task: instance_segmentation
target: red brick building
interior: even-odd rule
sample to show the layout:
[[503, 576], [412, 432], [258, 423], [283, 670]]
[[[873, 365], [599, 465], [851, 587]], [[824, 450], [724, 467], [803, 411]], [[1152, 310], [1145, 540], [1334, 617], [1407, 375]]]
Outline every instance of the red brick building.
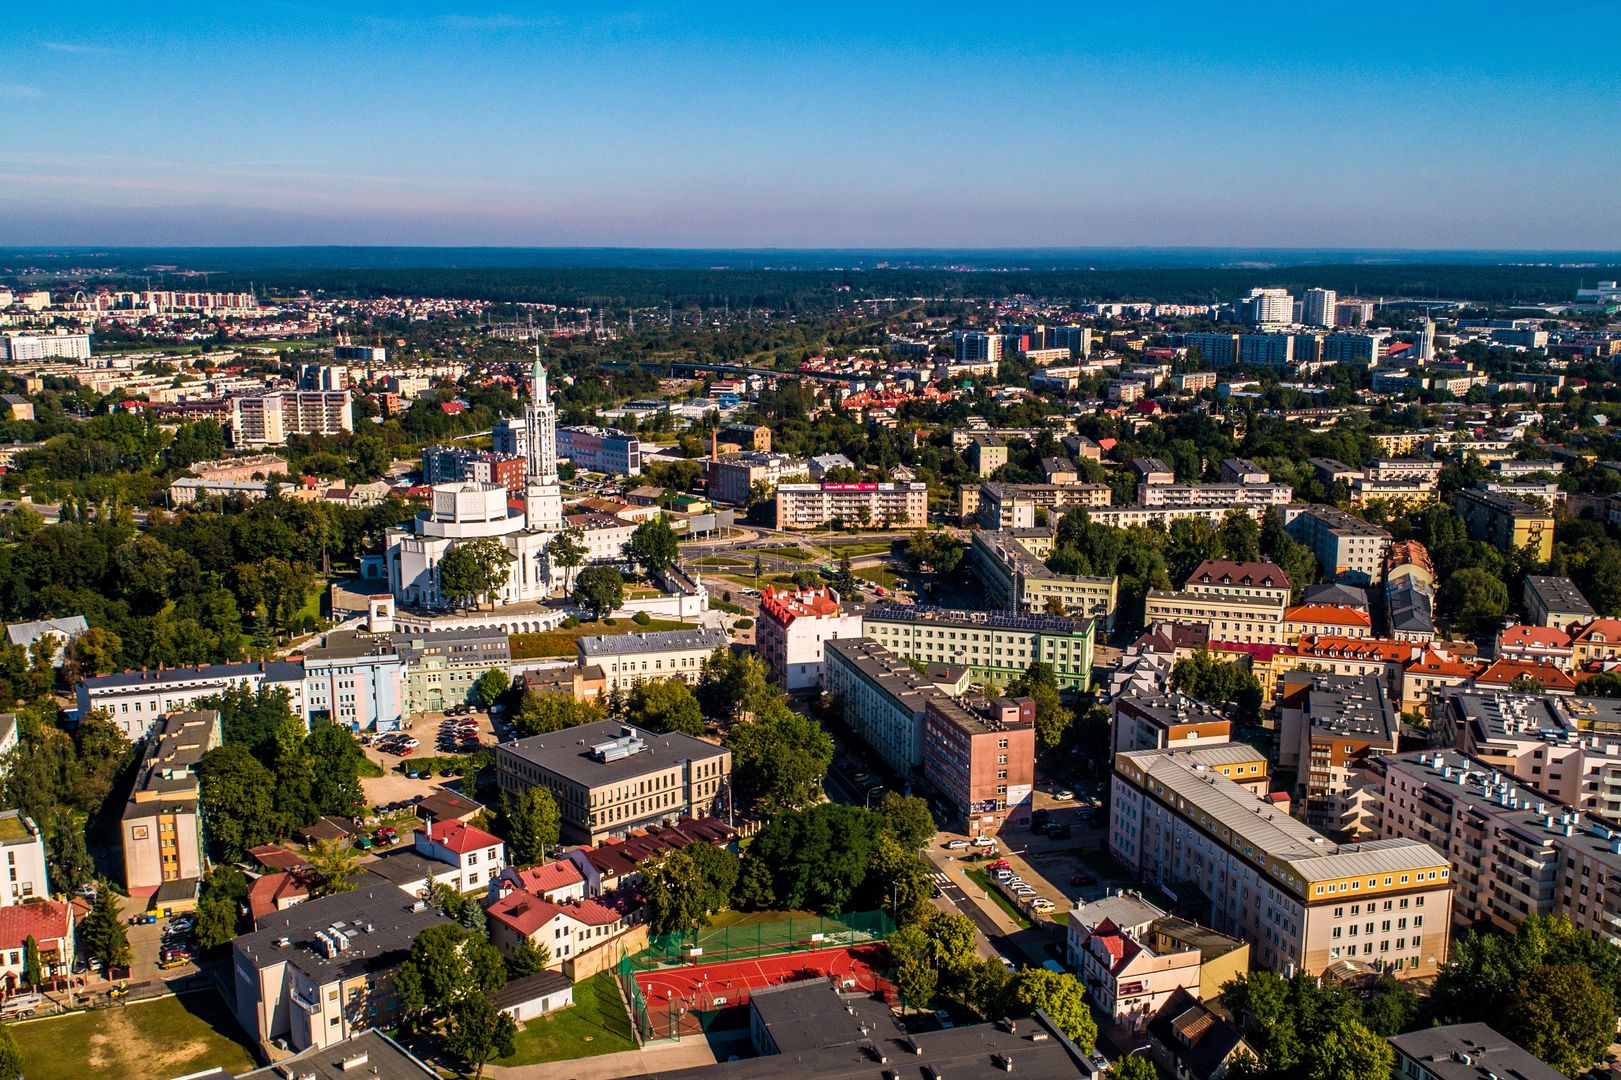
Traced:
[[967, 821], [971, 834], [995, 834], [1010, 818], [1029, 815], [1033, 787], [1035, 752], [1034, 700], [1000, 698], [977, 711], [956, 700], [943, 698], [928, 703], [924, 716], [923, 767], [924, 777], [952, 803]]

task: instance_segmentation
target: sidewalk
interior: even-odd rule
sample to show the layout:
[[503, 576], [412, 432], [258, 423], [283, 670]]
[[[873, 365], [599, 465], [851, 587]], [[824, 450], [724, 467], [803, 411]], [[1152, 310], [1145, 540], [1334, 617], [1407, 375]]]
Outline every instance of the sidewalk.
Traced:
[[937, 869], [947, 874], [950, 880], [957, 885], [974, 905], [1005, 935], [1010, 936], [1020, 933], [1022, 929], [997, 903], [986, 895], [979, 885], [966, 876], [966, 871], [971, 865], [952, 858], [950, 852], [939, 848], [933, 848], [928, 851], [929, 862]]
[[572, 1060], [511, 1067], [486, 1065], [485, 1076], [494, 1080], [616, 1080], [621, 1077], [674, 1071], [714, 1064], [716, 1059], [706, 1039], [699, 1036], [689, 1036], [677, 1042], [659, 1041], [641, 1049]]

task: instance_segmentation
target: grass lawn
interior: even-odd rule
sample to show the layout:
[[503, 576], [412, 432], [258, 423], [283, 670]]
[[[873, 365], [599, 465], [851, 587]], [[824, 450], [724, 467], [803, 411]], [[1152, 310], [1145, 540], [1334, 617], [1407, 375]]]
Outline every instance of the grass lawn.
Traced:
[[866, 568], [856, 568], [852, 571], [855, 577], [872, 582], [885, 588], [893, 590], [898, 584], [904, 584], [904, 580], [900, 575], [885, 567], [870, 567]]
[[977, 885], [1015, 921], [1022, 929], [1029, 929], [1032, 925], [1030, 921], [995, 885], [984, 870], [969, 869], [966, 876]]
[[833, 545], [832, 550], [836, 556], [847, 556], [853, 559], [872, 555], [887, 554], [892, 550], [892, 541], [865, 541], [857, 543]]
[[575, 640], [582, 636], [623, 634], [635, 631], [645, 632], [695, 628], [696, 624], [677, 621], [653, 619], [644, 624], [638, 624], [630, 618], [616, 618], [608, 622], [585, 621], [572, 628], [561, 628], [547, 632], [514, 634], [509, 636], [510, 655], [514, 660], [554, 656], [572, 656], [576, 653]]
[[807, 562], [816, 560], [820, 556], [812, 556], [796, 545], [789, 547], [771, 547], [756, 549], [759, 555], [794, 561]]
[[574, 1005], [547, 1016], [531, 1019], [517, 1036], [514, 1055], [495, 1061], [499, 1066], [520, 1066], [585, 1057], [636, 1049], [636, 1043], [614, 974], [610, 969], [574, 985]]
[[219, 1067], [235, 1075], [255, 1067], [256, 1062], [219, 995], [207, 991], [9, 1025], [23, 1053], [26, 1073], [30, 1080], [80, 1080], [88, 1078], [166, 1077], [184, 1075]]

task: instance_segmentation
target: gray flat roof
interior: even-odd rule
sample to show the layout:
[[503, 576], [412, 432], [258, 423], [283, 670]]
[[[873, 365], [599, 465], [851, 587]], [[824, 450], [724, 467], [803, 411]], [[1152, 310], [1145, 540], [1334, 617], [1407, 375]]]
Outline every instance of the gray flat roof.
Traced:
[[694, 629], [628, 633], [620, 635], [600, 635], [580, 637], [577, 641], [579, 654], [586, 657], [648, 653], [681, 650], [705, 649], [710, 650], [726, 646], [728, 642], [725, 632], [717, 628]]
[[[497, 746], [498, 758], [509, 755], [581, 785], [593, 788], [667, 769], [682, 761], [705, 760], [729, 754], [724, 748], [681, 733], [656, 734], [616, 720], [605, 720], [556, 732], [533, 736]], [[591, 747], [619, 738], [627, 731], [647, 744], [641, 751], [619, 759], [603, 762], [591, 756]]]
[[240, 1080], [285, 1080], [287, 1076], [312, 1077], [316, 1080], [352, 1080], [357, 1076], [382, 1080], [422, 1080], [429, 1077], [437, 1079], [439, 1075], [382, 1032], [372, 1029], [322, 1049], [310, 1049], [266, 1067], [241, 1075]]
[[1525, 578], [1525, 591], [1534, 592], [1547, 610], [1562, 613], [1593, 615], [1595, 611], [1570, 578], [1553, 576], [1529, 575]]
[[[392, 884], [381, 882], [339, 894], [310, 900], [260, 918], [256, 932], [236, 938], [234, 950], [257, 970], [283, 961], [292, 964], [320, 985], [365, 974], [390, 971], [404, 960], [416, 935], [428, 927], [450, 921], [431, 908], [408, 897]], [[335, 926], [350, 936], [350, 949], [327, 958], [315, 934]]]
[[1423, 1029], [1392, 1037], [1388, 1040], [1400, 1053], [1417, 1062], [1440, 1080], [1477, 1080], [1485, 1076], [1514, 1077], [1520, 1080], [1564, 1080], [1564, 1075], [1482, 1022]]

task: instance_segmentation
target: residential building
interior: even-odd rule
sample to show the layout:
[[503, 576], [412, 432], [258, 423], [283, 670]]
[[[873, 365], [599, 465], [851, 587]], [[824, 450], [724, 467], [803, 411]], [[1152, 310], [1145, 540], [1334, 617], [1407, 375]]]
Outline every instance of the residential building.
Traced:
[[668, 852], [698, 843], [705, 843], [725, 848], [738, 840], [738, 832], [716, 817], [683, 818], [670, 825], [651, 825], [631, 831], [624, 836], [607, 838], [595, 847], [574, 849], [563, 856], [580, 870], [585, 881], [585, 896], [599, 897], [640, 881], [643, 866], [650, 860], [658, 859]]
[[766, 663], [774, 680], [792, 693], [817, 689], [822, 681], [824, 642], [840, 638], [859, 638], [862, 634], [862, 618], [858, 612], [846, 613], [837, 592], [830, 587], [792, 590], [778, 590], [768, 586], [762, 592], [755, 636], [757, 653]]
[[1260, 1061], [1260, 1053], [1246, 1041], [1240, 1027], [1186, 991], [1175, 992], [1148, 1024], [1150, 1058], [1161, 1071], [1180, 1080], [1225, 1080], [1237, 1062], [1249, 1060]]
[[1499, 659], [1530, 664], [1550, 664], [1567, 673], [1574, 669], [1574, 653], [1571, 635], [1551, 625], [1517, 625], [1506, 627], [1497, 634], [1495, 654]]
[[1427, 591], [1433, 589], [1435, 582], [1435, 572], [1428, 552], [1423, 544], [1415, 540], [1404, 540], [1392, 543], [1386, 551], [1384, 561], [1383, 580], [1388, 583], [1410, 578]]
[[1563, 1074], [1485, 1024], [1472, 1023], [1424, 1028], [1387, 1038], [1395, 1053], [1394, 1076], [1414, 1080], [1478, 1080], [1483, 1077], [1508, 1077], [1517, 1080], [1565, 1080]]
[[1310, 548], [1328, 578], [1366, 584], [1380, 582], [1386, 551], [1391, 541], [1390, 532], [1332, 506], [1313, 504], [1305, 506], [1285, 508], [1286, 529], [1295, 540]]
[[632, 925], [629, 903], [616, 898], [608, 900], [585, 898], [558, 901], [548, 900], [519, 889], [505, 892], [485, 907], [490, 941], [506, 955], [512, 957], [523, 942], [546, 949], [549, 956], [548, 967], [569, 970], [587, 953], [609, 946]]
[[457, 820], [436, 821], [429, 819], [414, 832], [414, 849], [421, 856], [454, 868], [454, 874], [442, 879], [463, 893], [485, 889], [505, 868], [505, 846], [502, 840], [465, 822]]
[[84, 616], [77, 615], [52, 619], [6, 624], [6, 638], [8, 643], [30, 650], [38, 640], [48, 638], [52, 640], [55, 652], [52, 661], [54, 667], [61, 668], [67, 646], [88, 630], [89, 626]]
[[91, 335], [57, 331], [50, 333], [32, 333], [10, 332], [0, 335], [0, 359], [17, 362], [57, 358], [82, 361], [89, 360], [92, 355]]
[[1077, 901], [1071, 910], [1066, 935], [1068, 964], [1084, 984], [1090, 1001], [1114, 1029], [1140, 1032], [1178, 991], [1198, 999], [1216, 999], [1225, 983], [1248, 973], [1250, 947], [1245, 943], [1168, 914], [1134, 892], [1121, 892], [1089, 903]]
[[395, 633], [392, 641], [405, 669], [401, 684], [401, 710], [407, 717], [442, 710], [470, 701], [473, 686], [482, 675], [492, 669], [508, 670], [511, 658], [508, 633], [497, 627], [477, 627], [422, 633]]
[[974, 572], [985, 586], [989, 603], [1008, 610], [1046, 613], [1058, 605], [1064, 613], [1094, 618], [1107, 632], [1113, 628], [1117, 605], [1118, 579], [1114, 577], [1097, 577], [1060, 574], [1052, 570], [1026, 546], [1026, 540], [1050, 546], [1053, 541], [1052, 530], [1027, 530], [1034, 535], [1025, 537], [1026, 530], [982, 530], [974, 530], [969, 555]]
[[18, 810], [0, 810], [0, 850], [4, 855], [5, 877], [0, 883], [0, 908], [51, 897], [46, 855], [42, 834], [33, 820]]
[[74, 965], [75, 947], [74, 926], [74, 904], [47, 899], [34, 902], [0, 907], [0, 991], [8, 995], [25, 991], [26, 956], [28, 943], [31, 938], [39, 949], [41, 964], [40, 975], [49, 980], [70, 978]]
[[1306, 634], [1322, 634], [1356, 638], [1372, 636], [1372, 624], [1370, 616], [1364, 610], [1330, 604], [1303, 604], [1285, 609], [1283, 620], [1284, 641], [1293, 641]]
[[1454, 493], [1452, 504], [1455, 511], [1463, 520], [1471, 538], [1488, 542], [1505, 551], [1529, 548], [1532, 558], [1539, 563], [1552, 559], [1554, 536], [1554, 519], [1551, 511], [1532, 503], [1495, 493], [1474, 489], [1463, 489]]
[[373, 634], [358, 630], [340, 630], [329, 633], [322, 644], [304, 649], [303, 698], [308, 719], [326, 719], [354, 731], [392, 731], [400, 729], [404, 717], [402, 687], [405, 664], [391, 635]]
[[536, 784], [550, 789], [561, 815], [563, 839], [569, 843], [593, 845], [649, 825], [730, 812], [732, 753], [719, 746], [678, 733], [657, 734], [609, 720], [498, 745], [496, 749], [496, 780], [510, 796]]
[[1621, 823], [1621, 706], [1608, 699], [1552, 696], [1540, 694], [1458, 691], [1445, 695], [1441, 721], [1451, 727], [1453, 744], [1465, 753], [1566, 805]]
[[1302, 323], [1312, 326], [1332, 328], [1336, 325], [1336, 308], [1338, 300], [1336, 291], [1331, 289], [1311, 288], [1304, 295]]
[[1385, 686], [1376, 675], [1351, 676], [1295, 670], [1281, 676], [1278, 697], [1279, 765], [1296, 769], [1296, 804], [1307, 823], [1322, 832], [1350, 840], [1369, 833], [1377, 799], [1377, 780], [1369, 770], [1371, 759], [1397, 751], [1398, 722]]
[[1532, 786], [1519, 783], [1487, 761], [1452, 751], [1424, 751], [1387, 756], [1375, 764], [1382, 781], [1378, 829], [1381, 836], [1420, 839], [1445, 854], [1453, 864], [1454, 915], [1461, 924], [1490, 925], [1510, 933], [1531, 915], [1564, 915], [1581, 927], [1621, 945], [1621, 835], [1612, 824], [1583, 814]]
[[594, 513], [568, 514], [564, 519], [566, 527], [578, 530], [587, 562], [596, 564], [609, 563], [626, 563], [628, 546], [639, 523], [608, 514]]
[[1597, 614], [1575, 584], [1569, 578], [1541, 575], [1526, 575], [1523, 596], [1528, 622], [1534, 626], [1557, 628], [1566, 631], [1578, 624], [1584, 624], [1595, 618]]
[[1434, 640], [1435, 634], [1433, 603], [1433, 593], [1415, 576], [1403, 576], [1394, 580], [1387, 576], [1384, 591], [1388, 635], [1392, 640], [1425, 643]]
[[1293, 490], [1288, 484], [1258, 483], [1235, 483], [1140, 484], [1137, 491], [1137, 505], [1147, 507], [1220, 507], [1224, 509], [1237, 506], [1248, 507], [1286, 506], [1293, 497]]
[[285, 445], [290, 435], [333, 435], [353, 431], [351, 394], [348, 390], [278, 390], [259, 394], [233, 396], [230, 400], [230, 426], [233, 446], [240, 448], [256, 448]]
[[[285, 1080], [289, 1076], [307, 1080], [351, 1080], [356, 1069], [365, 1070], [364, 1075], [393, 1080], [438, 1080], [439, 1073], [413, 1055], [383, 1031], [371, 1029], [350, 1038], [283, 1058], [274, 1065], [239, 1075], [235, 1080]], [[229, 1074], [220, 1071], [195, 1074], [192, 1080], [230, 1080]], [[497, 1000], [505, 1000], [504, 991], [495, 996]]]
[[927, 522], [928, 499], [927, 484], [920, 482], [896, 483], [782, 483], [776, 487], [776, 529], [818, 528], [834, 524], [878, 528], [908, 529], [921, 527]]
[[1272, 326], [1287, 325], [1294, 322], [1294, 299], [1284, 288], [1252, 288], [1246, 296], [1238, 301], [1237, 309], [1240, 319], [1247, 324], [1258, 326]]
[[1033, 662], [1043, 661], [1052, 667], [1060, 686], [1082, 688], [1090, 686], [1095, 626], [1091, 619], [1044, 615], [1001, 613], [952, 609], [923, 605], [886, 605], [870, 608], [863, 616], [863, 634], [905, 659], [930, 664], [959, 664], [968, 666], [976, 678], [1005, 685], [1020, 677]]
[[808, 464], [804, 461], [764, 451], [744, 451], [738, 453], [721, 455], [708, 461], [707, 495], [713, 502], [745, 506], [754, 500], [756, 483], [772, 489], [787, 481], [807, 477], [809, 473]]
[[983, 529], [1034, 529], [1039, 511], [1046, 511], [1050, 520], [1060, 517], [1067, 508], [1076, 506], [1098, 509], [1109, 505], [1110, 488], [1102, 484], [1014, 484], [992, 482], [976, 486], [965, 486], [960, 492], [960, 509], [964, 517], [973, 517]]
[[[1340, 962], [1356, 963], [1404, 977], [1433, 975], [1447, 959], [1452, 870], [1442, 855], [1426, 844], [1401, 838], [1345, 845], [1335, 843], [1218, 771], [1227, 749], [1217, 747], [1129, 752], [1115, 758], [1109, 844], [1111, 853], [1141, 879], [1179, 895], [1197, 895], [1208, 907], [1198, 921], [1251, 944], [1254, 965], [1288, 975], [1299, 972], [1315, 975]], [[1426, 918], [1428, 925], [1397, 926], [1416, 915]]]
[[969, 464], [980, 478], [988, 478], [998, 469], [1006, 465], [1008, 461], [1008, 450], [1005, 442], [998, 436], [988, 433], [976, 433], [971, 436], [965, 452]]
[[1283, 643], [1283, 618], [1285, 607], [1282, 601], [1265, 596], [1191, 590], [1176, 592], [1151, 589], [1146, 592], [1145, 622], [1152, 624], [1161, 622], [1197, 625], [1207, 629], [1209, 641], [1235, 644], [1278, 645]]
[[578, 469], [614, 475], [637, 476], [641, 471], [641, 456], [640, 441], [636, 435], [618, 430], [589, 426], [557, 428], [557, 456], [571, 461]]
[[924, 778], [947, 799], [968, 824], [968, 831], [975, 835], [995, 834], [1015, 813], [1028, 813], [1033, 792], [1036, 742], [1033, 698], [999, 699], [977, 709], [942, 694], [926, 702], [923, 724], [922, 766]]
[[265, 688], [287, 690], [293, 715], [307, 719], [303, 701], [304, 666], [302, 660], [275, 660], [121, 672], [81, 679], [76, 686], [77, 714], [82, 717], [97, 709], [105, 710], [126, 737], [135, 742], [145, 737], [165, 713], [190, 708], [198, 699], [217, 695], [232, 687], [242, 687], [256, 693]]
[[1574, 665], [1579, 669], [1596, 664], [1603, 664], [1621, 657], [1621, 619], [1605, 618], [1594, 618], [1570, 629]]
[[1177, 692], [1138, 688], [1117, 695], [1112, 702], [1112, 747], [1114, 753], [1229, 742], [1231, 737], [1231, 724], [1226, 710]]
[[450, 921], [424, 902], [406, 896], [391, 883], [380, 882], [322, 898], [313, 898], [258, 919], [255, 932], [237, 937], [232, 945], [236, 1019], [253, 1039], [263, 1042], [281, 1038], [294, 1051], [327, 1047], [375, 1026], [388, 1026], [399, 1017], [399, 1002], [392, 978], [421, 930]]
[[876, 642], [865, 637], [832, 639], [825, 642], [822, 689], [838, 703], [846, 726], [870, 746], [896, 776], [910, 778], [920, 775], [923, 746], [923, 722], [926, 704], [936, 696], [960, 697], [967, 691], [969, 669], [961, 665], [930, 665], [924, 674]]
[[125, 885], [132, 895], [148, 895], [170, 882], [189, 882], [193, 892], [206, 867], [204, 851], [205, 831], [201, 815], [199, 765], [204, 754], [222, 743], [221, 714], [216, 710], [173, 712], [165, 717], [147, 740], [120, 826]]
[[729, 646], [726, 633], [718, 628], [645, 632], [581, 637], [576, 642], [578, 668], [599, 667], [605, 676], [607, 692], [628, 691], [637, 683], [678, 678], [690, 685], [697, 685], [704, 662], [715, 650]]

